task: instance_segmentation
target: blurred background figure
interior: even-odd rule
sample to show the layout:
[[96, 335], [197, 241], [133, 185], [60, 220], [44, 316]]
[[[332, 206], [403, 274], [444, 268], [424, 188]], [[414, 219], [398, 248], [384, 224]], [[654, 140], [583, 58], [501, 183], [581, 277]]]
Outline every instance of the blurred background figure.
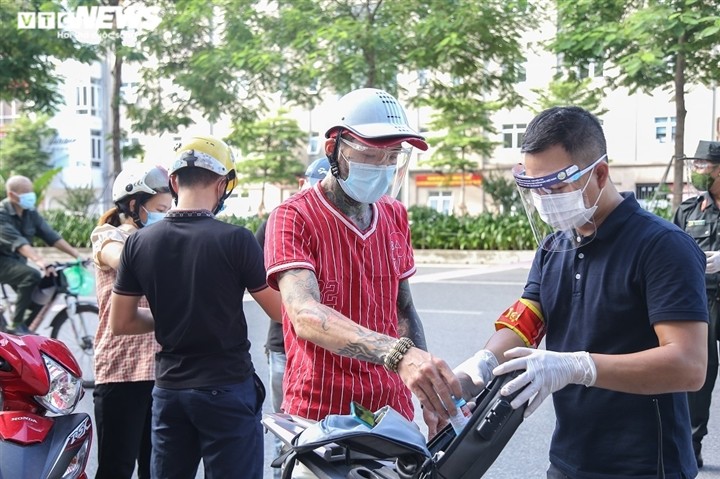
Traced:
[[707, 435], [712, 394], [718, 373], [718, 342], [720, 333], [718, 326], [720, 284], [720, 237], [718, 232], [720, 213], [720, 153], [720, 142], [700, 141], [694, 156], [685, 159], [691, 163], [690, 180], [700, 194], [683, 202], [674, 215], [674, 223], [687, 232], [705, 253], [707, 259], [705, 280], [707, 292], [709, 321], [707, 374], [704, 385], [699, 391], [688, 393], [693, 445], [698, 467], [703, 467], [703, 460], [701, 452], [703, 438]]

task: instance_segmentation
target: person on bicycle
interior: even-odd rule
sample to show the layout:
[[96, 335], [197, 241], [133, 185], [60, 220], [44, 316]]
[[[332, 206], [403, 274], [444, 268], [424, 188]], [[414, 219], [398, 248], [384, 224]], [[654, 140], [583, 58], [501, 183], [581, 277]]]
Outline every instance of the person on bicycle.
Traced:
[[283, 411], [316, 421], [330, 414], [348, 414], [353, 400], [374, 411], [388, 404], [409, 419], [415, 417], [411, 391], [425, 407], [447, 418], [446, 406], [454, 413], [456, 409], [451, 396], [459, 397], [462, 392], [459, 382], [446, 362], [428, 353], [422, 324], [414, 306], [408, 280], [415, 272], [406, 207], [393, 198], [402, 182], [412, 146], [425, 150], [429, 147], [423, 137], [410, 128], [404, 110], [393, 96], [382, 90], [365, 88], [350, 92], [337, 102], [338, 119], [326, 133], [325, 151], [330, 161], [331, 173], [313, 188], [297, 193], [272, 212], [268, 220], [264, 251], [269, 285], [280, 290], [283, 300], [283, 321], [287, 362], [284, 384]]
[[[206, 477], [261, 479], [263, 475], [264, 445], [260, 415], [265, 394], [263, 384], [254, 372], [243, 302], [244, 294], [247, 290], [272, 320], [280, 321], [280, 298], [277, 292], [267, 287], [261, 248], [249, 229], [217, 220], [215, 216], [237, 183], [232, 152], [222, 140], [208, 136], [194, 136], [176, 146], [176, 157], [170, 169], [170, 188], [176, 204], [164, 220], [129, 237], [123, 250], [111, 299], [110, 323], [114, 334], [139, 334], [154, 331], [162, 350], [156, 355], [156, 380], [153, 392], [152, 421], [152, 478], [194, 478], [201, 457], [204, 464]], [[138, 307], [141, 295], [147, 296], [151, 310]]]
[[[109, 322], [111, 292], [124, 244], [133, 233], [162, 219], [172, 205], [167, 169], [151, 165], [135, 165], [120, 172], [113, 184], [112, 197], [115, 206], [103, 214], [91, 235], [99, 312], [99, 323], [94, 343], [96, 387], [93, 394], [95, 419], [98, 442], [98, 467], [95, 479], [116, 478], [131, 479], [137, 461], [137, 478], [150, 479], [152, 390], [155, 376], [154, 355], [160, 349], [152, 333], [132, 336], [117, 336], [111, 333]], [[147, 299], [141, 298], [139, 306], [148, 307]]]
[[[16, 334], [26, 334], [31, 333], [28, 328], [43, 305], [32, 301], [33, 293], [44, 276], [52, 276], [53, 272], [39, 252], [31, 244], [34, 237], [38, 237], [47, 244], [77, 259], [82, 259], [80, 253], [51, 228], [36, 209], [37, 198], [31, 180], [24, 176], [12, 176], [6, 182], [7, 197], [0, 202], [0, 282], [10, 285], [16, 293], [15, 311], [7, 330]], [[37, 265], [37, 269], [27, 264], [28, 260]]]

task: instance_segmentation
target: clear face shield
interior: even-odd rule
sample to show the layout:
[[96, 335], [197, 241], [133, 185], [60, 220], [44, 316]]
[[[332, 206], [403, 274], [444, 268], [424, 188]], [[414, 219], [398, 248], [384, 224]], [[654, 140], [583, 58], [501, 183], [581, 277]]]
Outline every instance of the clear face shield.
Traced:
[[518, 164], [512, 170], [533, 234], [539, 246], [547, 251], [568, 251], [590, 242], [595, 236], [596, 226], [593, 218], [602, 190], [592, 202], [586, 197], [585, 192], [595, 166], [606, 158], [605, 154], [584, 169], [574, 164], [548, 175], [537, 177], [526, 176], [524, 165]]
[[382, 189], [383, 193], [392, 197], [396, 197], [403, 183], [408, 168], [410, 155], [412, 148], [403, 146], [383, 147], [375, 147], [353, 140], [340, 137], [341, 143], [349, 148], [341, 149], [341, 154], [350, 166], [350, 177], [356, 172], [364, 175], [372, 172], [386, 179], [388, 185]]

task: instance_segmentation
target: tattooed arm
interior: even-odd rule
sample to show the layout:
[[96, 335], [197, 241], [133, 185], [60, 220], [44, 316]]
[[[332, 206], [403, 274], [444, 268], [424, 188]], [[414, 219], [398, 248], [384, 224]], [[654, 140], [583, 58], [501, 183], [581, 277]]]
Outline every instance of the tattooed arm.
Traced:
[[414, 305], [408, 281], [404, 280], [399, 283], [399, 290], [397, 302], [398, 316], [398, 335], [401, 337], [407, 337], [411, 339], [417, 348], [427, 351], [427, 346], [423, 326]]
[[[297, 335], [334, 353], [378, 364], [383, 364], [385, 356], [389, 354], [397, 339], [365, 328], [320, 302], [320, 291], [315, 273], [307, 269], [293, 269], [278, 274], [278, 283], [283, 303]], [[403, 382], [418, 398], [425, 408], [443, 417], [449, 417], [444, 405], [448, 405], [451, 412], [456, 412], [451, 395], [461, 398], [462, 390], [459, 382], [445, 361], [430, 354], [419, 347], [414, 347], [407, 351], [398, 365], [398, 373]], [[407, 331], [413, 341], [420, 340], [419, 346], [425, 348], [424, 335], [411, 299], [407, 282], [403, 282], [400, 295], [403, 299], [398, 298], [398, 309], [402, 306], [403, 316], [400, 329], [401, 334]]]
[[278, 284], [284, 305], [298, 337], [307, 340], [337, 354], [378, 364], [383, 364], [384, 359], [397, 339], [373, 331], [359, 325], [335, 310], [321, 303], [319, 287], [315, 274], [309, 269], [293, 269], [278, 274]]

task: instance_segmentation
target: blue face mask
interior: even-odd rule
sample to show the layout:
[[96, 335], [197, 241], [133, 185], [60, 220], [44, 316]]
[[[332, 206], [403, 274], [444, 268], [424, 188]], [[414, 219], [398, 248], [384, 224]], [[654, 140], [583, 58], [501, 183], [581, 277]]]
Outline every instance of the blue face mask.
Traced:
[[369, 204], [378, 201], [388, 190], [394, 177], [396, 169], [396, 165], [386, 166], [380, 166], [348, 161], [349, 166], [349, 170], [347, 179], [338, 179], [339, 184], [345, 193], [356, 201]]
[[148, 226], [157, 222], [163, 220], [167, 213], [165, 212], [159, 212], [149, 211], [142, 205], [143, 210], [147, 213], [147, 220], [145, 221], [144, 226]]
[[18, 194], [18, 205], [23, 209], [27, 210], [31, 210], [35, 208], [37, 199], [35, 192], [29, 192], [22, 194]]

